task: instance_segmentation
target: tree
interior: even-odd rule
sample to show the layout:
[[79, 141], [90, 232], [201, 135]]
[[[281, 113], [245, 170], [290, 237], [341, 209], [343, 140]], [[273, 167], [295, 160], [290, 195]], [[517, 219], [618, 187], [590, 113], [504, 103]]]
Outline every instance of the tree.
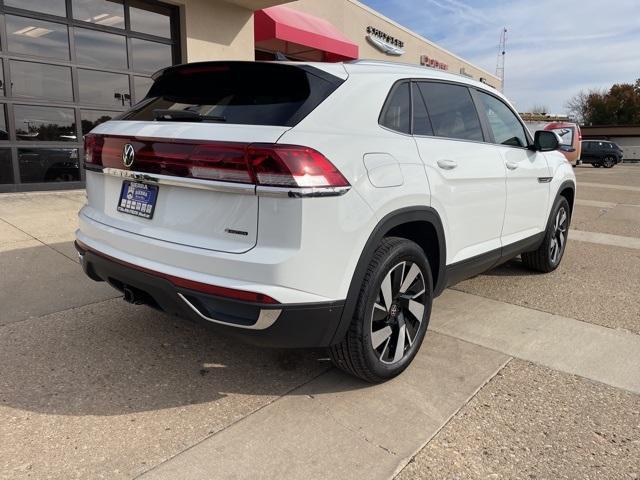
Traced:
[[543, 104], [536, 104], [530, 109], [530, 113], [538, 115], [547, 115], [549, 112], [549, 107]]
[[574, 118], [578, 123], [582, 124], [586, 124], [587, 110], [587, 98], [590, 93], [586, 93], [582, 91], [575, 95], [566, 102], [566, 108], [570, 116]]
[[580, 92], [569, 100], [566, 105], [569, 112], [579, 123], [587, 125], [600, 125], [615, 124], [619, 125], [640, 124], [640, 78], [633, 84], [615, 84], [608, 90], [591, 90], [587, 92]]

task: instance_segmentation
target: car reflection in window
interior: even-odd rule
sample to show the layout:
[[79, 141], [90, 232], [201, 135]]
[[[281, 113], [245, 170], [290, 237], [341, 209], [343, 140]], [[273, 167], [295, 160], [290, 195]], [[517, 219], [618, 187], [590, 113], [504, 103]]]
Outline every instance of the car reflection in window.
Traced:
[[78, 149], [19, 149], [18, 154], [21, 182], [26, 183], [57, 182], [80, 181], [80, 174], [78, 153]]

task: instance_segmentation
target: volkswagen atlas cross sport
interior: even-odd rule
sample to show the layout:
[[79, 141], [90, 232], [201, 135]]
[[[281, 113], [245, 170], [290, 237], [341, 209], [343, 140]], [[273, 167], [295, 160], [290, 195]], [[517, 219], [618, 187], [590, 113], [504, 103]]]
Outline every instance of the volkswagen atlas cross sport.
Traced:
[[122, 292], [126, 301], [149, 305], [168, 313], [204, 322], [256, 344], [281, 347], [327, 347], [337, 367], [373, 383], [386, 380], [402, 372], [416, 355], [427, 330], [433, 299], [448, 286], [521, 254], [523, 264], [542, 273], [556, 269], [564, 254], [575, 193], [575, 178], [571, 166], [557, 149], [560, 141], [554, 132], [538, 131], [533, 138], [506, 98], [487, 85], [434, 69], [368, 61], [341, 64], [270, 62], [211, 62], [170, 67], [158, 73], [146, 98], [116, 120], [102, 124], [85, 137], [87, 203], [81, 210], [76, 244], [85, 273], [94, 280], [105, 281]]

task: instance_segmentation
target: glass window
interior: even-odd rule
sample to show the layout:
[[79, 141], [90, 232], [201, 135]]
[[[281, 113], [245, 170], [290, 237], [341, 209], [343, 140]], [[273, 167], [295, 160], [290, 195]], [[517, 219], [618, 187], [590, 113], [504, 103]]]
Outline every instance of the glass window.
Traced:
[[124, 17], [124, 7], [121, 2], [109, 0], [73, 0], [72, 7], [74, 19], [110, 27], [125, 28]]
[[0, 106], [0, 140], [7, 140], [9, 139], [7, 127], [6, 122], [6, 107], [4, 104]]
[[18, 141], [77, 141], [75, 118], [73, 109], [67, 108], [15, 105], [14, 108], [16, 135]]
[[138, 102], [145, 98], [153, 83], [153, 79], [148, 77], [144, 77], [134, 76], [134, 83], [135, 101]]
[[11, 52], [29, 55], [69, 60], [69, 43], [67, 26], [61, 24], [10, 15], [6, 15], [6, 23], [8, 42], [8, 48]]
[[3, 63], [1, 59], [0, 62], [0, 96], [5, 96], [5, 91], [4, 72]]
[[150, 98], [139, 103], [121, 118], [128, 120], [151, 121], [158, 119], [155, 110], [171, 110], [162, 114], [160, 120], [183, 121], [224, 122], [231, 124], [270, 125], [291, 126], [296, 124], [330, 95], [342, 82], [338, 79], [320, 78], [294, 66], [269, 63], [230, 63], [218, 64], [211, 68], [194, 68], [186, 66], [165, 72], [155, 82], [149, 94]]
[[565, 127], [561, 128], [555, 128], [551, 130], [560, 136], [561, 141], [561, 145], [568, 146], [572, 146], [573, 144], [574, 133], [574, 129], [570, 127]]
[[421, 93], [417, 85], [413, 84], [412, 88], [413, 108], [413, 135], [433, 135], [432, 127], [428, 115], [425, 103]]
[[404, 133], [410, 133], [410, 96], [409, 83], [405, 82], [395, 87], [387, 100], [381, 115], [380, 124], [393, 130]]
[[98, 71], [78, 69], [78, 80], [80, 101], [86, 103], [117, 106], [122, 107], [130, 105], [130, 100], [129, 77], [124, 74], [109, 73]]
[[126, 39], [123, 35], [118, 35], [81, 28], [76, 28], [74, 32], [77, 58], [79, 64], [98, 65], [104, 68], [111, 67], [119, 69], [127, 69], [127, 58]]
[[129, 9], [130, 17], [131, 30], [161, 37], [170, 38], [171, 36], [170, 16], [141, 9], [132, 7]]
[[78, 150], [65, 148], [20, 148], [18, 151], [18, 161], [21, 183], [59, 182], [80, 181], [80, 172], [78, 156]]
[[131, 38], [132, 46], [133, 66], [135, 71], [153, 73], [172, 64], [172, 54], [170, 45], [163, 44], [135, 38]]
[[66, 16], [66, 9], [65, 0], [5, 0], [4, 2], [5, 6], [19, 8], [53, 15]]
[[86, 135], [88, 133], [94, 128], [99, 125], [113, 118], [120, 114], [120, 112], [106, 111], [85, 110], [81, 110], [81, 115], [82, 135]]
[[12, 91], [14, 96], [33, 98], [42, 98], [50, 100], [63, 101], [73, 101], [72, 85], [71, 78], [71, 68], [67, 67], [38, 63], [12, 60], [10, 64], [11, 68], [12, 82]]
[[12, 164], [11, 149], [0, 149], [0, 184], [9, 184], [13, 183], [13, 168]]
[[528, 143], [524, 128], [514, 113], [500, 100], [483, 92], [479, 92], [479, 96], [489, 121], [490, 127], [493, 133], [494, 141], [499, 144], [520, 147], [526, 147]]
[[479, 119], [469, 90], [463, 86], [442, 83], [420, 82], [419, 86], [427, 107], [435, 136], [476, 141], [483, 141], [483, 135]]

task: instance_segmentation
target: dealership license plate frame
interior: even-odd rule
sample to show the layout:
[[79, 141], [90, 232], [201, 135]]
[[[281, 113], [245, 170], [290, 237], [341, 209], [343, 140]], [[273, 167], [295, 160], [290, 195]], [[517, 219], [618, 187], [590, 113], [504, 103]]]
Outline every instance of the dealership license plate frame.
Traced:
[[124, 180], [122, 184], [120, 195], [117, 206], [118, 213], [119, 212], [146, 219], [151, 220], [154, 214], [159, 192], [159, 186], [141, 182], [128, 180]]

